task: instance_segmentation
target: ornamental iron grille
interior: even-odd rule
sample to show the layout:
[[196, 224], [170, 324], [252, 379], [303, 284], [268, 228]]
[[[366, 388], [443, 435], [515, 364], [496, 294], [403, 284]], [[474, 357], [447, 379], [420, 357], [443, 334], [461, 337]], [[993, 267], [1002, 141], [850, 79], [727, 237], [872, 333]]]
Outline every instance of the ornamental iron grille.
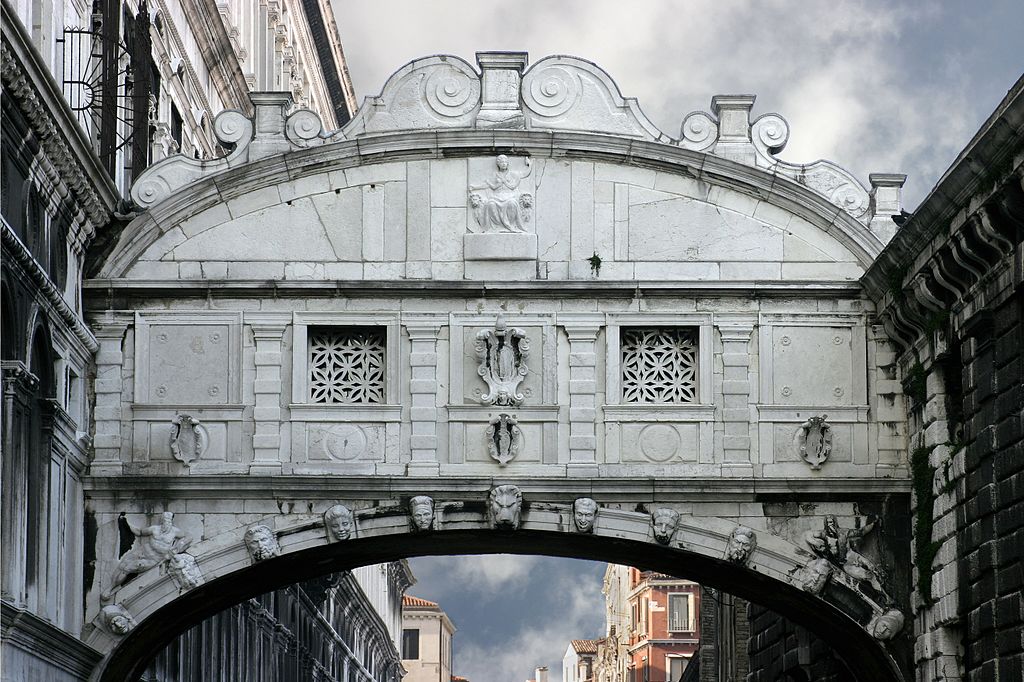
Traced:
[[621, 334], [622, 400], [626, 403], [697, 403], [698, 343], [697, 329], [680, 327], [664, 327], [660, 328], [623, 328]]
[[308, 335], [310, 400], [314, 403], [341, 404], [365, 403], [380, 404], [385, 402], [385, 361], [386, 333], [384, 329], [359, 327], [341, 327], [337, 328], [311, 328]]

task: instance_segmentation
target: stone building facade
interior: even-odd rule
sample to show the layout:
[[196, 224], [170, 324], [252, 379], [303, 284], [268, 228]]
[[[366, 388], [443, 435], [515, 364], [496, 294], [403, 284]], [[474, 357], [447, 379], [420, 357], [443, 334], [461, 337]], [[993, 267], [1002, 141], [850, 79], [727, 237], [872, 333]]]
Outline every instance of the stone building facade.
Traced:
[[405, 670], [404, 682], [450, 682], [453, 678], [453, 638], [457, 627], [437, 603], [407, 595], [403, 598], [402, 617], [402, 634], [401, 649], [402, 665]]

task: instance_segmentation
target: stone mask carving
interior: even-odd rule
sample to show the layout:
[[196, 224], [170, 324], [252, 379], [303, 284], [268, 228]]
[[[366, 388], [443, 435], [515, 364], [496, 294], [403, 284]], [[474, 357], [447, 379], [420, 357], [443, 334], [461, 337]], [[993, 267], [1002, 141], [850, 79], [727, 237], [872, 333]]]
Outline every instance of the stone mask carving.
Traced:
[[488, 504], [492, 526], [497, 529], [508, 530], [515, 530], [519, 528], [521, 520], [522, 495], [520, 489], [513, 485], [501, 485], [491, 489]]
[[530, 157], [524, 157], [525, 171], [514, 171], [510, 169], [510, 159], [505, 155], [499, 155], [495, 160], [496, 170], [492, 176], [481, 183], [469, 185], [469, 204], [474, 218], [482, 232], [525, 232], [525, 223], [529, 222], [532, 216], [533, 196], [527, 192], [522, 192], [519, 188], [522, 181], [531, 175], [532, 167]]
[[520, 450], [523, 436], [516, 419], [508, 414], [502, 413], [490, 419], [488, 427], [485, 432], [488, 450], [491, 457], [503, 466], [515, 458]]
[[163, 512], [160, 523], [140, 528], [129, 526], [135, 537], [133, 545], [119, 560], [114, 572], [109, 589], [101, 595], [101, 600], [105, 602], [112, 600], [114, 592], [132, 577], [145, 572], [163, 563], [176, 554], [184, 552], [192, 543], [192, 536], [173, 525], [173, 512]]
[[169, 436], [169, 447], [174, 458], [188, 466], [203, 456], [208, 448], [209, 438], [205, 429], [197, 418], [184, 414], [178, 414], [173, 418]]
[[746, 565], [757, 546], [757, 540], [756, 533], [750, 528], [743, 526], [738, 526], [730, 534], [724, 556], [727, 561], [741, 565]]
[[515, 328], [507, 328], [504, 316], [499, 314], [493, 330], [482, 330], [476, 334], [475, 351], [480, 361], [478, 373], [488, 385], [488, 392], [479, 399], [484, 405], [516, 406], [521, 405], [525, 397], [519, 390], [519, 385], [524, 379], [528, 370], [526, 362], [529, 355], [529, 341], [523, 330]]
[[882, 614], [875, 616], [869, 624], [867, 629], [874, 638], [881, 641], [886, 641], [891, 639], [901, 632], [904, 626], [904, 617], [901, 611], [891, 609]]
[[578, 532], [585, 533], [593, 533], [599, 506], [596, 501], [590, 498], [578, 498], [573, 503], [573, 518], [574, 524]]
[[136, 622], [132, 616], [124, 607], [119, 604], [113, 604], [102, 607], [99, 616], [99, 624], [101, 628], [108, 633], [117, 636], [122, 636], [126, 635], [136, 626]]
[[832, 565], [825, 559], [811, 559], [805, 566], [797, 568], [792, 575], [792, 581], [803, 590], [815, 595], [820, 595], [831, 576], [833, 571]]
[[328, 532], [329, 539], [336, 541], [341, 541], [349, 539], [354, 532], [355, 527], [353, 513], [349, 508], [341, 504], [336, 504], [328, 509], [324, 515], [324, 525]]
[[256, 525], [249, 528], [246, 532], [244, 537], [244, 541], [253, 561], [258, 562], [280, 555], [280, 548], [277, 539], [273, 532], [268, 526], [262, 525]]
[[814, 470], [818, 470], [832, 452], [832, 431], [830, 425], [826, 424], [827, 414], [820, 417], [815, 416], [810, 418], [799, 427], [797, 434], [797, 443], [800, 455]]
[[652, 514], [652, 526], [655, 539], [659, 544], [666, 545], [671, 542], [677, 529], [680, 516], [679, 512], [673, 509], [667, 508], [657, 508]]
[[432, 498], [428, 496], [416, 496], [411, 498], [409, 503], [411, 528], [413, 532], [427, 531], [433, 529], [434, 519], [434, 502]]
[[205, 580], [200, 570], [195, 557], [186, 553], [179, 553], [174, 555], [167, 561], [166, 566], [167, 571], [177, 585], [180, 591], [187, 591], [204, 584]]

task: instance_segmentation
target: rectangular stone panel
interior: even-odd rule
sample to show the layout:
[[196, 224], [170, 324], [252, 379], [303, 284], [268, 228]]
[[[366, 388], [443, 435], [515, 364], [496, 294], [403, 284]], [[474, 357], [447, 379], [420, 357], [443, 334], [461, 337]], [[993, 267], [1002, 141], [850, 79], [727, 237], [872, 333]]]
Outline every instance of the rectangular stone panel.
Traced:
[[617, 440], [620, 445], [619, 461], [626, 463], [662, 464], [676, 462], [697, 462], [699, 452], [699, 425], [695, 423], [673, 423], [669, 422], [627, 423], [611, 426], [620, 430]]
[[385, 453], [385, 429], [383, 424], [329, 423], [307, 424], [306, 461], [320, 463], [338, 463], [383, 462]]
[[853, 346], [852, 329], [847, 327], [777, 326], [772, 329], [772, 347], [761, 352], [771, 354], [772, 388], [771, 400], [776, 404], [803, 405], [851, 405], [855, 399]]
[[142, 369], [146, 374], [147, 394], [140, 400], [152, 404], [199, 405], [228, 403], [230, 338], [228, 324], [154, 324], [149, 327], [148, 340], [148, 367]]

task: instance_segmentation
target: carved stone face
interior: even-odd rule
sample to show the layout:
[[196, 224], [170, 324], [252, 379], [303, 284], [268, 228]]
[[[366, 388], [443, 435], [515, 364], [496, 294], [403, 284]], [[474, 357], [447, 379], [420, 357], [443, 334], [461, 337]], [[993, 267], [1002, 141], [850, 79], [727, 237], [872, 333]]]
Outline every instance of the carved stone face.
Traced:
[[598, 505], [593, 499], [587, 498], [577, 498], [573, 504], [573, 517], [574, 523], [578, 531], [582, 533], [592, 533], [598, 509]]
[[497, 168], [501, 171], [506, 171], [509, 166], [509, 161], [507, 155], [500, 155], [496, 158], [496, 162]]
[[652, 516], [652, 524], [655, 540], [660, 544], [669, 544], [673, 537], [678, 526], [679, 518], [679, 514], [676, 510], [667, 508], [661, 508], [654, 510]]
[[262, 525], [257, 525], [248, 529], [245, 535], [245, 543], [254, 561], [261, 561], [278, 555], [279, 549], [277, 541], [270, 528]]
[[489, 509], [492, 523], [495, 528], [510, 530], [518, 529], [521, 518], [521, 506], [522, 498], [521, 491], [515, 485], [502, 485], [491, 489], [489, 497]]
[[756, 534], [752, 529], [743, 526], [739, 526], [733, 530], [728, 541], [725, 553], [725, 558], [732, 562], [740, 564], [746, 564], [757, 545]]
[[802, 589], [813, 594], [820, 594], [831, 576], [832, 570], [831, 564], [825, 559], [815, 559], [808, 564], [800, 571], [799, 578], [799, 582]]
[[354, 529], [354, 521], [352, 512], [344, 505], [339, 504], [333, 506], [326, 511], [324, 517], [325, 526], [328, 530], [330, 537], [337, 541], [340, 541], [349, 539]]
[[429, 530], [433, 527], [434, 513], [434, 504], [432, 498], [425, 496], [415, 496], [410, 501], [410, 518], [413, 531], [424, 531]]
[[896, 636], [903, 629], [904, 623], [904, 616], [899, 610], [890, 610], [885, 613], [873, 619], [867, 628], [874, 638], [882, 641], [889, 640]]
[[135, 624], [134, 618], [121, 605], [113, 604], [102, 608], [100, 614], [100, 623], [102, 627], [110, 633], [119, 636], [128, 634], [133, 628]]
[[162, 513], [162, 525], [165, 529], [169, 529], [173, 527], [173, 512], [167, 511]]
[[469, 203], [472, 208], [476, 208], [480, 207], [483, 203], [483, 199], [481, 195], [475, 192], [469, 194]]

